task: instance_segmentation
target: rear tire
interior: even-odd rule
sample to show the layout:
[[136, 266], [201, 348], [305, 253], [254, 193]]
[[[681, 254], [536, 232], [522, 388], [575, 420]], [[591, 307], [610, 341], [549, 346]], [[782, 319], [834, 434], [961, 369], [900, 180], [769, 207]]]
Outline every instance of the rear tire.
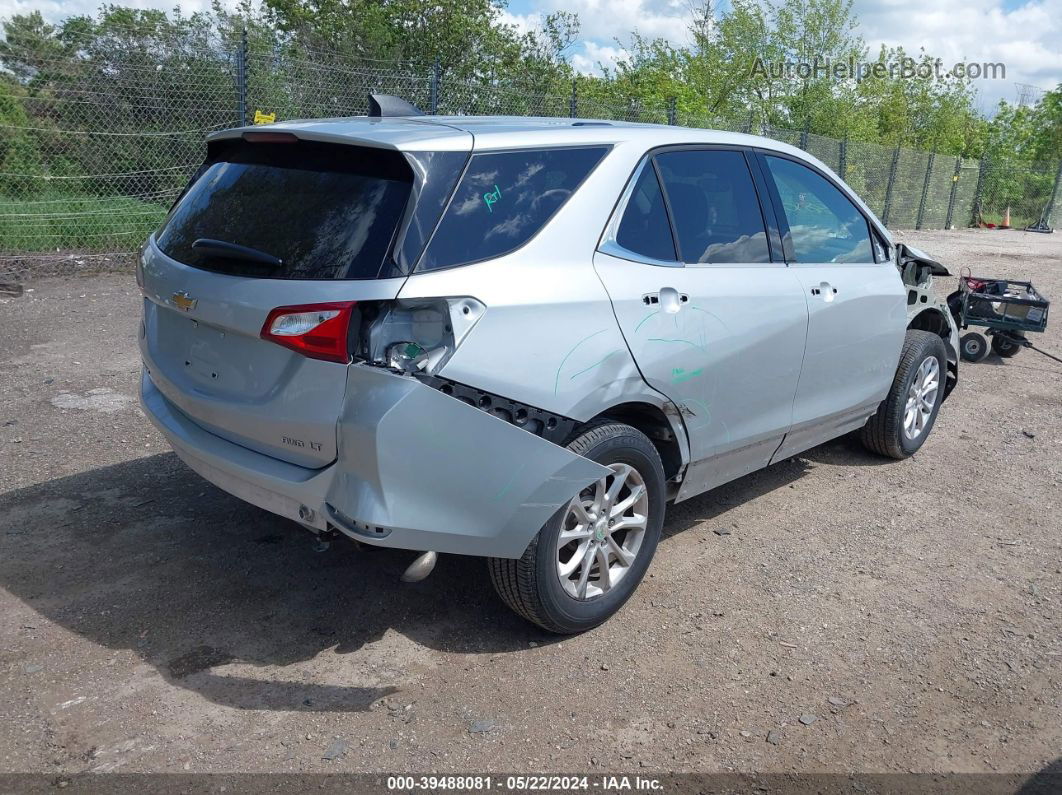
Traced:
[[[596, 627], [616, 613], [633, 593], [648, 568], [660, 537], [665, 507], [665, 475], [659, 453], [647, 437], [631, 426], [607, 420], [586, 427], [566, 446], [575, 453], [614, 469], [615, 474], [610, 476], [588, 487], [547, 521], [519, 559], [488, 558], [487, 564], [493, 585], [501, 598], [514, 612], [546, 630], [560, 634], [575, 634]], [[619, 481], [615, 497], [609, 502], [608, 490]]]
[[943, 399], [947, 367], [946, 351], [943, 340], [930, 332], [909, 329], [906, 335], [897, 371], [889, 394], [862, 430], [861, 438], [865, 447], [878, 454], [900, 460], [911, 456], [920, 448], [931, 431]]
[[969, 332], [962, 336], [960, 342], [960, 354], [963, 360], [972, 363], [978, 362], [985, 358], [988, 352], [989, 348], [986, 338], [978, 332]]
[[1019, 353], [1022, 346], [1016, 343], [1004, 336], [996, 334], [991, 337], [991, 349], [998, 355], [1003, 358], [1009, 358], [1013, 357]]

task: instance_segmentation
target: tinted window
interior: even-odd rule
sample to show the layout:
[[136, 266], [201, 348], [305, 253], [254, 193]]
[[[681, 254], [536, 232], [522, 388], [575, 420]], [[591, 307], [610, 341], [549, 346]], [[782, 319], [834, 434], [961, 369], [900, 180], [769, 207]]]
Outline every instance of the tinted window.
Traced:
[[[412, 173], [400, 153], [350, 146], [333, 146], [310, 143], [238, 143], [220, 149], [177, 203], [155, 239], [164, 253], [191, 266], [233, 274], [278, 279], [357, 279], [378, 277], [410, 193]], [[208, 239], [249, 247], [282, 260], [280, 267], [225, 256], [218, 251], [192, 247], [197, 239]]]
[[628, 251], [656, 260], [675, 261], [676, 255], [670, 225], [655, 170], [650, 163], [646, 163], [632, 192], [617, 230], [616, 242]]
[[733, 150], [686, 150], [666, 152], [656, 156], [668, 198], [682, 258], [686, 263], [745, 263], [768, 262], [770, 258], [763, 218], [754, 185], [743, 154]]
[[431, 270], [496, 257], [522, 246], [546, 224], [606, 153], [607, 147], [530, 150], [474, 155], [422, 259], [419, 270]]
[[396, 243], [395, 259], [403, 274], [408, 272], [415, 263], [439, 220], [463, 170], [468, 157], [468, 152], [428, 151], [424, 152], [405, 152], [405, 156], [413, 163], [417, 178], [414, 183], [411, 215], [402, 239]]
[[843, 193], [815, 171], [791, 160], [769, 156], [765, 158], [777, 189], [790, 227], [796, 261], [816, 263], [873, 262], [874, 258], [866, 219]]

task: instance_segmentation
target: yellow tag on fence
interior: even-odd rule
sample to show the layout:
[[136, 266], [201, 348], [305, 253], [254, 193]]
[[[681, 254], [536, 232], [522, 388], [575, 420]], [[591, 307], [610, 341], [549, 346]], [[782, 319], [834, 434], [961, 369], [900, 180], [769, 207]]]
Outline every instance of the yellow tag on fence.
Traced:
[[276, 121], [276, 113], [264, 113], [260, 110], [256, 110], [254, 116], [253, 122], [255, 125], [272, 123]]

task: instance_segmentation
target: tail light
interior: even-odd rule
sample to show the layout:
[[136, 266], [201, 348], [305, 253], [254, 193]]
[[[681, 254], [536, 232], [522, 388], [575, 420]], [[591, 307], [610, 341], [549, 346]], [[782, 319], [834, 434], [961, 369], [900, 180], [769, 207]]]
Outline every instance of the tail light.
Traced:
[[352, 310], [357, 302], [349, 301], [278, 307], [270, 312], [262, 328], [260, 336], [264, 339], [286, 347], [311, 358], [347, 364], [351, 359], [348, 347], [348, 335]]

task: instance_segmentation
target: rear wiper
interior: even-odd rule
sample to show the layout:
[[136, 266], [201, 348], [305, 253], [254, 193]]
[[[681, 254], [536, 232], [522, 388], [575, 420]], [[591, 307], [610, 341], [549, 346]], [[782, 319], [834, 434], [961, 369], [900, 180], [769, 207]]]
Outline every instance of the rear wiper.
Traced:
[[253, 248], [221, 240], [205, 238], [198, 238], [192, 244], [192, 248], [204, 253], [231, 259], [243, 260], [271, 266], [278, 267], [284, 264], [282, 260], [266, 252]]

